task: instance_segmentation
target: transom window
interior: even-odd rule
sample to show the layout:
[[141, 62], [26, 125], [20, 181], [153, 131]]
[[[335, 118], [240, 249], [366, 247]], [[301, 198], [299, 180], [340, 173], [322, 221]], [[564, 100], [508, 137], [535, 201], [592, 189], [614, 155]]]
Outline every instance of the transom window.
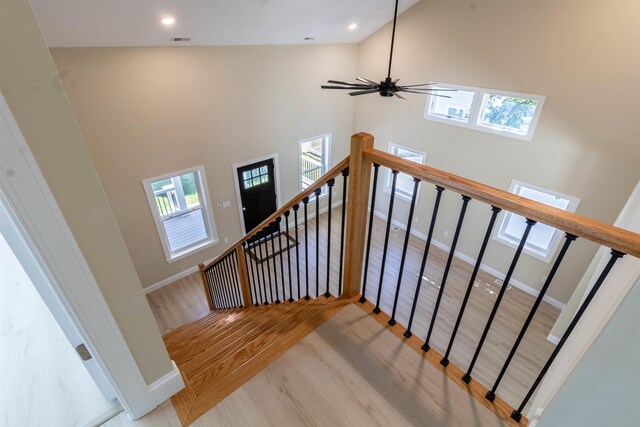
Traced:
[[[420, 151], [393, 143], [389, 143], [388, 149], [389, 153], [410, 161], [422, 164], [425, 164], [427, 155]], [[413, 177], [403, 173], [399, 173], [396, 180], [396, 195], [402, 198], [410, 201], [413, 193]], [[392, 174], [390, 170], [387, 170], [387, 175], [385, 185], [385, 191], [390, 192], [392, 188]]]
[[267, 166], [263, 166], [247, 171], [243, 172], [243, 184], [245, 189], [247, 189], [261, 185], [269, 182], [269, 176]]
[[[580, 200], [581, 199], [515, 180], [512, 180], [509, 191], [520, 196], [546, 204], [566, 211], [575, 212]], [[536, 223], [532, 228], [524, 247], [524, 251], [537, 258], [550, 262], [557, 249], [562, 235], [561, 231], [542, 223]], [[526, 218], [510, 212], [505, 212], [503, 216], [494, 238], [499, 241], [513, 247], [517, 247], [526, 227]]]
[[528, 141], [532, 139], [538, 119], [544, 103], [544, 96], [448, 84], [437, 84], [430, 87], [434, 89], [455, 89], [455, 91], [441, 91], [427, 96], [424, 118], [495, 134]]
[[167, 261], [171, 262], [217, 242], [217, 236], [207, 190], [203, 165], [193, 169], [173, 173], [143, 181], [143, 185], [160, 238]]
[[[312, 138], [299, 141], [300, 163], [300, 175], [301, 189], [303, 190], [307, 188], [329, 170], [330, 160], [330, 150], [331, 134], [326, 134]], [[326, 186], [323, 189], [323, 195], [326, 191]]]

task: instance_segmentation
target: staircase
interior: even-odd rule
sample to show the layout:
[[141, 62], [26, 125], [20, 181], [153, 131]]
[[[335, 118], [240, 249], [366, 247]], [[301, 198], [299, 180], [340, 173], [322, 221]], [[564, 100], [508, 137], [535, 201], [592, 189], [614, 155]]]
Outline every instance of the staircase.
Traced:
[[181, 371], [186, 388], [172, 398], [177, 413], [184, 426], [191, 423], [267, 366], [290, 348], [348, 304], [349, 299], [321, 298], [309, 300], [302, 299], [289, 303], [272, 304], [255, 307], [217, 310], [198, 320], [177, 329], [164, 336], [164, 341], [170, 355]]
[[[186, 388], [172, 399], [183, 426], [190, 424], [352, 301], [467, 392], [472, 399], [492, 411], [501, 425], [526, 425], [528, 421], [524, 411], [548, 370], [616, 262], [625, 255], [640, 257], [640, 235], [624, 230], [392, 155], [373, 148], [373, 136], [363, 133], [352, 136], [351, 154], [207, 265], [200, 265], [203, 286], [211, 313], [204, 318], [175, 330], [164, 337], [170, 355], [182, 373]], [[541, 369], [536, 366], [533, 379], [526, 382], [528, 391], [507, 403], [498, 396], [504, 377], [518, 376], [518, 363], [512, 363], [517, 353], [523, 351], [522, 342], [557, 271], [566, 267], [562, 260], [578, 238], [611, 248], [610, 257], [567, 329]], [[564, 232], [564, 242], [543, 282], [543, 286], [531, 307], [505, 307], [527, 315], [515, 340], [507, 336], [499, 346], [487, 338], [496, 328], [496, 318], [509, 302], [506, 294], [531, 230], [539, 222]], [[480, 296], [474, 285], [499, 214], [503, 210], [523, 216], [527, 221], [513, 256], [506, 260], [509, 268], [486, 318], [474, 318], [474, 311], [466, 307]], [[491, 215], [470, 276], [462, 269], [455, 270], [454, 256], [469, 202], [485, 210], [484, 222], [490, 209]], [[413, 190], [408, 214], [401, 219], [407, 226], [402, 249], [388, 254], [398, 173], [413, 176]], [[443, 271], [429, 271], [429, 250], [436, 223], [450, 216], [459, 218]], [[463, 275], [466, 290], [458, 308], [452, 313], [456, 320], [452, 330], [446, 330], [448, 346], [431, 339], [443, 315], [440, 303], [451, 288], [454, 275]], [[392, 179], [386, 214], [382, 249], [377, 257], [370, 254], [377, 188], [381, 167]], [[432, 193], [434, 201], [424, 249], [410, 249], [409, 240], [419, 191]], [[466, 337], [476, 350], [463, 352], [472, 360], [458, 367], [450, 357], [461, 349], [454, 342], [470, 318], [483, 330]], [[493, 355], [490, 360], [500, 371], [496, 378], [482, 383], [474, 377], [476, 364], [490, 349]], [[460, 201], [459, 213], [451, 212], [451, 204], [438, 216], [442, 194], [447, 190], [446, 196]], [[434, 304], [425, 297], [426, 275], [439, 280]], [[399, 304], [401, 289], [409, 291], [407, 305]], [[411, 265], [405, 263], [408, 252], [421, 261]], [[381, 294], [392, 294], [392, 303], [382, 305]], [[423, 319], [425, 324], [421, 331], [413, 318]]]

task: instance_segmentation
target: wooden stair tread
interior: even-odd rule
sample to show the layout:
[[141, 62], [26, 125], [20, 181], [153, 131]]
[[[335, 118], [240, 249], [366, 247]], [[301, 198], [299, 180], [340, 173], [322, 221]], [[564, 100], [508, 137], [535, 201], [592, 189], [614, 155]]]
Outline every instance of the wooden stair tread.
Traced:
[[169, 341], [165, 340], [166, 348], [170, 348], [175, 357], [183, 362], [186, 362], [200, 353], [207, 350], [230, 334], [232, 334], [239, 329], [261, 317], [269, 318], [272, 312], [278, 309], [276, 305], [270, 305], [265, 307], [252, 308], [242, 312], [231, 314], [225, 317], [219, 317], [216, 322], [201, 325], [201, 328], [192, 330], [181, 335], [181, 339]]
[[280, 308], [274, 308], [268, 311], [256, 311], [248, 313], [242, 321], [215, 332], [210, 338], [204, 339], [196, 346], [189, 346], [193, 350], [176, 352], [175, 362], [180, 364], [181, 368], [190, 379], [200, 370], [207, 367], [208, 363], [217, 363], [235, 350], [269, 332], [269, 328], [275, 328], [279, 321], [304, 307], [304, 304], [288, 304]]
[[[225, 316], [215, 312], [187, 325], [177, 333], [165, 338], [170, 356], [175, 361], [183, 376], [186, 388], [171, 399], [183, 425], [191, 423], [267, 366], [290, 348], [348, 304], [350, 300], [320, 297], [312, 300], [299, 300], [292, 303], [271, 304], [267, 306], [254, 307], [238, 310]], [[227, 322], [230, 314], [234, 321]]]
[[194, 331], [198, 331], [210, 324], [215, 324], [218, 319], [243, 311], [240, 309], [234, 309], [232, 310], [215, 310], [208, 313], [202, 317], [175, 329], [165, 334], [163, 338], [165, 342], [172, 342], [181, 340], [184, 336], [188, 335]]

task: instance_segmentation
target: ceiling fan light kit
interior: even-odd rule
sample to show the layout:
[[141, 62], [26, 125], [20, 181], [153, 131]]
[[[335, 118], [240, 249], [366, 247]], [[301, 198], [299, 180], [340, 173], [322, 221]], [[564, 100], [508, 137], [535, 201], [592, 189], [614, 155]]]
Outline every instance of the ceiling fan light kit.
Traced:
[[321, 85], [321, 89], [336, 89], [349, 90], [348, 94], [351, 96], [356, 96], [374, 93], [378, 93], [383, 97], [394, 97], [406, 99], [397, 92], [428, 94], [441, 97], [450, 98], [449, 96], [437, 94], [436, 91], [453, 91], [450, 89], [442, 89], [429, 87], [437, 83], [430, 83], [410, 85], [397, 85], [398, 79], [391, 79], [391, 71], [396, 25], [399, 0], [395, 0], [395, 4], [392, 34], [387, 77], [383, 80], [379, 82], [360, 77], [356, 78], [357, 82], [349, 82], [334, 80], [328, 80], [329, 85]]

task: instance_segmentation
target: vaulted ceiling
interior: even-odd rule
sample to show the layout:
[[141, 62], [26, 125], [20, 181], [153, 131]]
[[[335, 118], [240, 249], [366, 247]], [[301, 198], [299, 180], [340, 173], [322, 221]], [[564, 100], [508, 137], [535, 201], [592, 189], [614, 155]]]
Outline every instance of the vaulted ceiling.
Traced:
[[[30, 0], [46, 41], [49, 47], [136, 46], [170, 46], [175, 44], [200, 46], [213, 45], [234, 45], [359, 43], [393, 18], [394, 0], [54, 0]], [[419, 0], [399, 0], [399, 14], [413, 5]], [[170, 25], [161, 24], [162, 18], [174, 17], [175, 22]], [[174, 37], [192, 38], [187, 42], [171, 42]]]

